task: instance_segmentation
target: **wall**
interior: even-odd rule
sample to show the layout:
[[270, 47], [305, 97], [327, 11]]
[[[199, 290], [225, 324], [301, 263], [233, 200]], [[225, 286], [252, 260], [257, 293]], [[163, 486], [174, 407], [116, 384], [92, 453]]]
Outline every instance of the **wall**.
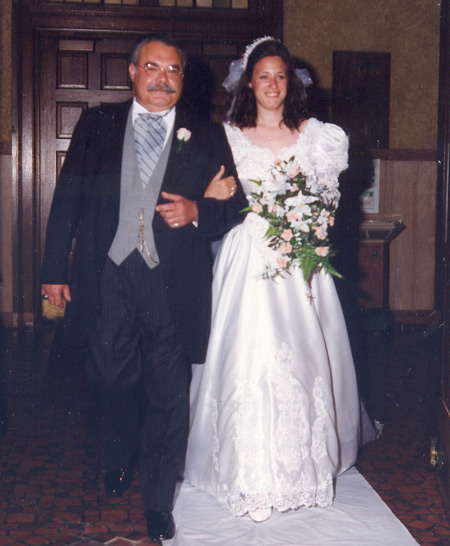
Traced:
[[[303, 59], [314, 68], [320, 86], [331, 94], [332, 76], [332, 50], [378, 51], [391, 53], [391, 106], [390, 147], [400, 149], [436, 149], [437, 127], [438, 63], [440, 1], [435, 0], [284, 0], [285, 10], [284, 26], [285, 30], [285, 41], [293, 54]], [[12, 220], [11, 216], [13, 193], [11, 175], [11, 16], [12, 0], [0, 0], [0, 221], [0, 265], [3, 281], [0, 285], [0, 313], [12, 312]], [[399, 182], [406, 192], [410, 191], [407, 180], [402, 178]], [[430, 179], [429, 192], [433, 191], [436, 181]], [[408, 308], [409, 303], [399, 303], [397, 298], [396, 304]], [[393, 244], [393, 261], [397, 260]], [[415, 264], [405, 264], [408, 269]], [[402, 236], [406, 240], [406, 231]], [[434, 236], [426, 233], [425, 237]]]
[[390, 277], [389, 281], [390, 293], [389, 303], [392, 310], [397, 311], [409, 310], [422, 311], [434, 309], [435, 226], [437, 164], [432, 161], [416, 160], [412, 157], [407, 160], [382, 157], [380, 168], [380, 214], [366, 214], [366, 219], [395, 221], [402, 220], [406, 227], [390, 245]]
[[11, 49], [12, 0], [0, 0], [0, 143], [11, 142]]
[[[320, 87], [331, 97], [332, 79], [332, 55], [334, 50], [385, 52], [391, 53], [389, 161], [382, 161], [380, 180], [381, 190], [380, 211], [378, 215], [366, 215], [365, 219], [402, 219], [408, 228], [390, 245], [390, 307], [396, 311], [428, 311], [434, 309], [434, 254], [437, 163], [431, 158], [437, 147], [440, 10], [440, 0], [284, 0], [285, 12], [285, 41], [292, 54], [312, 66]], [[426, 160], [416, 159], [425, 156]]]
[[285, 11], [284, 24], [285, 42], [292, 54], [312, 65], [317, 74], [320, 86], [330, 92], [332, 84], [332, 50], [343, 50], [385, 52], [391, 52], [390, 148], [435, 149], [437, 136], [438, 66], [440, 0], [284, 0]]
[[12, 0], [0, 0], [0, 312], [9, 314], [13, 311], [12, 284], [12, 194], [11, 159], [11, 38]]
[[0, 312], [9, 314], [13, 311], [12, 290], [12, 214], [11, 191], [11, 155], [0, 155], [0, 201], [2, 210], [0, 216]]

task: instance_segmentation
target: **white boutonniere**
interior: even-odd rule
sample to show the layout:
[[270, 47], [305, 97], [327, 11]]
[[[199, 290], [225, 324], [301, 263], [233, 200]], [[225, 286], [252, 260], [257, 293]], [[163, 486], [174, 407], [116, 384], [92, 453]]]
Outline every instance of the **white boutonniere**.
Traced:
[[190, 140], [192, 132], [185, 128], [181, 128], [177, 130], [178, 150], [176, 151], [180, 152], [182, 148], [184, 143], [186, 143]]

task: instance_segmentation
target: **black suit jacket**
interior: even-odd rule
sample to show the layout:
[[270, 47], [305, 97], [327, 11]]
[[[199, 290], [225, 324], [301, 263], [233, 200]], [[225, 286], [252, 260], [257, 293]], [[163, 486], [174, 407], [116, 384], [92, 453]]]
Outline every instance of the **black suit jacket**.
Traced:
[[[127, 118], [132, 102], [121, 103], [88, 109], [82, 115], [76, 127], [56, 186], [48, 223], [41, 283], [52, 284], [68, 284], [68, 258], [73, 237], [79, 232], [77, 247], [70, 282], [72, 300], [67, 306], [64, 327], [67, 343], [85, 345], [100, 307], [99, 289], [101, 272], [118, 226], [120, 197], [120, 179], [123, 143]], [[204, 362], [209, 332], [211, 300], [211, 258], [209, 241], [220, 236], [243, 219], [241, 210], [248, 204], [239, 182], [235, 196], [227, 201], [202, 198], [206, 188], [222, 164], [226, 167], [225, 176], [232, 175], [238, 180], [230, 149], [222, 125], [194, 118], [187, 109], [177, 106], [173, 139], [162, 190], [182, 195], [197, 202], [199, 214], [198, 228], [191, 224], [172, 230], [157, 212], [153, 224], [155, 241], [168, 290], [171, 312], [190, 362]], [[191, 140], [180, 145], [176, 134], [179, 127], [191, 130]]]

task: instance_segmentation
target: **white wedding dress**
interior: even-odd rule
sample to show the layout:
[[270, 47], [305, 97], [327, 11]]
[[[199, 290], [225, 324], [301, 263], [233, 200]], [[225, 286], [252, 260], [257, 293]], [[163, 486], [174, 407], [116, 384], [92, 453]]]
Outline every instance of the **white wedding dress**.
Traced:
[[[216, 258], [214, 271], [212, 327], [206, 363], [194, 366], [191, 390], [191, 426], [185, 468], [185, 481], [211, 494], [238, 516], [250, 511], [272, 507], [280, 511], [306, 506], [326, 506], [333, 502], [335, 477], [355, 464], [359, 443], [374, 438], [375, 432], [359, 400], [354, 367], [344, 319], [332, 277], [322, 272], [314, 275], [310, 289], [300, 270], [275, 280], [260, 278], [265, 269], [264, 219], [250, 212], [245, 221], [227, 234]], [[337, 188], [339, 174], [347, 165], [347, 137], [339, 127], [312, 118], [306, 123], [295, 144], [281, 150], [278, 156], [251, 143], [239, 129], [225, 126], [241, 182], [247, 195], [257, 188], [250, 180], [265, 177], [276, 159], [289, 160], [293, 155], [304, 173], [315, 173], [322, 182]]]

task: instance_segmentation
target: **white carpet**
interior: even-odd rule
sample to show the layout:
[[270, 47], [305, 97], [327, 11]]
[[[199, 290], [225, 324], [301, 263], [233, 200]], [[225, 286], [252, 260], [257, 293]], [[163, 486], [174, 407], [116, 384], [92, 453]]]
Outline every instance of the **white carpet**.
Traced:
[[236, 518], [216, 501], [213, 497], [186, 484], [182, 484], [175, 504], [174, 515], [177, 525], [177, 533], [173, 540], [164, 541], [164, 546], [332, 546], [410, 546], [418, 544], [369, 484], [354, 468], [338, 478], [335, 503], [327, 508], [306, 508], [285, 513], [274, 512], [270, 520], [263, 523], [256, 524], [247, 517]]

